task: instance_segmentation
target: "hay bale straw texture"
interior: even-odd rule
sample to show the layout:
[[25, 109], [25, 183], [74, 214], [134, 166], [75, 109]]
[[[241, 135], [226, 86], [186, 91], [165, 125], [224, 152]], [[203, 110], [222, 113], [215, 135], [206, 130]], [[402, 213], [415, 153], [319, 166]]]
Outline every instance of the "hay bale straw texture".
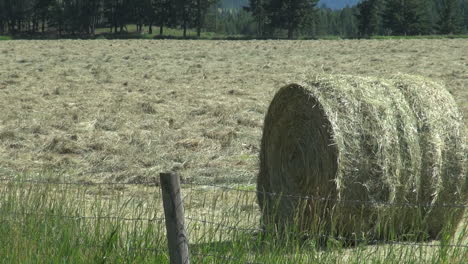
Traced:
[[[272, 101], [265, 119], [260, 156], [260, 171], [258, 177], [258, 202], [263, 211], [262, 221], [265, 226], [285, 227], [293, 223], [304, 232], [326, 232], [331, 235], [378, 237], [400, 236], [417, 239], [437, 238], [443, 229], [453, 233], [463, 214], [463, 207], [447, 207], [443, 204], [465, 205], [467, 200], [466, 143], [462, 117], [452, 97], [441, 84], [417, 76], [399, 75], [384, 79], [369, 77], [319, 75], [310, 77], [305, 81], [285, 86], [279, 90]], [[312, 199], [300, 199], [294, 196], [310, 196]], [[284, 195], [273, 195], [267, 193], [280, 193]]]

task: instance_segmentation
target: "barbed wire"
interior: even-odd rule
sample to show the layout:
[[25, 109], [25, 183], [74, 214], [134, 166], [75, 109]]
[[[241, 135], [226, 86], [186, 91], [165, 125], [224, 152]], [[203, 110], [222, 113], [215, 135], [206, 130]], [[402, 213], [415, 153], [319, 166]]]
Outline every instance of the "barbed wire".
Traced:
[[227, 186], [211, 184], [188, 183], [184, 185], [191, 185], [205, 187], [210, 187], [228, 190], [247, 193], [251, 193], [262, 194], [272, 196], [279, 196], [282, 198], [290, 198], [308, 200], [329, 202], [342, 203], [368, 204], [372, 206], [402, 207], [411, 207], [418, 208], [416, 207], [431, 208], [441, 207], [444, 208], [468, 208], [468, 205], [464, 204], [457, 204], [439, 203], [435, 204], [429, 203], [421, 203], [417, 204], [397, 202], [368, 201], [358, 200], [335, 199], [322, 197], [310, 196], [304, 196], [289, 194], [269, 192], [265, 191], [253, 190], [248, 190]]
[[258, 231], [259, 232], [264, 230], [260, 228], [247, 228], [235, 226], [232, 226], [221, 223], [205, 220], [194, 218], [190, 216], [185, 216], [185, 219], [195, 222], [197, 222], [205, 224], [217, 225], [218, 226], [227, 229], [252, 232]]
[[[133, 247], [121, 246], [117, 246], [120, 248], [124, 248], [131, 251], [150, 251], [156, 253], [162, 253], [167, 254], [167, 252], [158, 248], [150, 247]], [[108, 245], [102, 245], [104, 244], [98, 245], [96, 244], [94, 245], [82, 243], [76, 243], [75, 247], [82, 247], [86, 248], [99, 249], [107, 248], [110, 246]]]
[[[13, 170], [8, 168], [2, 167], [0, 167], [0, 175], [4, 176], [6, 174], [5, 172], [9, 173], [11, 175], [15, 175], [15, 177], [18, 177], [18, 175], [23, 175], [27, 173], [27, 171], [23, 169], [19, 171], [17, 170]], [[93, 171], [88, 171], [82, 171], [74, 173], [58, 172], [60, 171], [58, 171], [54, 173], [61, 175], [63, 178], [63, 176], [70, 177], [74, 177], [86, 174], [93, 173]], [[39, 173], [35, 173], [38, 175], [39, 175]]]
[[391, 241], [388, 242], [382, 241], [377, 242], [380, 243], [382, 245], [388, 244], [389, 245], [393, 245], [412, 246], [416, 246], [433, 247], [442, 248], [446, 247], [455, 248], [468, 248], [468, 245], [462, 244], [443, 244], [445, 243], [437, 244], [429, 244], [413, 242], [409, 242]]
[[[211, 187], [220, 189], [245, 193], [252, 193], [271, 196], [277, 196], [281, 198], [288, 198], [328, 202], [339, 203], [353, 203], [362, 205], [396, 207], [408, 207], [415, 208], [419, 207], [430, 208], [436, 207], [451, 208], [468, 208], [467, 204], [452, 204], [440, 203], [436, 204], [428, 203], [413, 204], [409, 203], [351, 200], [344, 200], [312, 196], [304, 196], [255, 190], [248, 190], [237, 187], [219, 185], [215, 184], [192, 183], [182, 183], [182, 186], [190, 186]], [[160, 186], [156, 179], [150, 181], [128, 182], [97, 182], [75, 181], [63, 181], [55, 179], [36, 179], [16, 177], [9, 177], [7, 178], [0, 178], [0, 182], [26, 183], [37, 184], [62, 185], [96, 186], [99, 185], [131, 185]], [[468, 248], [468, 244], [445, 244], [447, 243], [434, 244], [415, 242], [400, 241], [355, 239], [351, 238], [321, 234], [313, 236], [317, 239], [331, 239], [341, 241], [368, 244], [366, 245], [386, 246], [390, 245], [444, 248]], [[96, 216], [67, 215], [39, 213], [20, 213], [14, 212], [9, 214], [18, 220], [18, 216], [28, 216], [51, 217], [80, 220], [102, 220], [125, 221], [160, 222], [166, 221], [164, 217], [136, 218], [106, 215]], [[234, 226], [227, 223], [218, 222], [197, 218], [193, 216], [185, 216], [186, 220], [193, 222], [216, 226], [222, 229], [232, 230], [246, 232], [254, 232], [264, 234], [267, 230], [257, 227], [243, 227], [238, 225]], [[193, 256], [199, 256], [204, 258], [211, 257], [226, 260], [234, 260], [239, 261], [239, 259], [229, 256], [209, 254], [192, 253]], [[151, 251], [156, 253], [164, 251], [157, 248], [142, 248], [134, 247], [133, 250], [142, 250]], [[106, 245], [89, 245], [92, 247], [101, 248], [106, 247]], [[245, 264], [264, 264], [259, 262], [252, 262], [246, 261]], [[132, 251], [132, 247], [126, 247], [122, 247]], [[290, 232], [297, 236], [298, 234]]]
[[[191, 186], [210, 187], [227, 190], [248, 193], [253, 193], [274, 196], [279, 196], [282, 198], [289, 198], [327, 202], [351, 204], [356, 204], [372, 206], [400, 207], [419, 208], [468, 208], [468, 205], [464, 204], [458, 204], [438, 203], [434, 204], [430, 203], [418, 203], [420, 204], [397, 202], [369, 201], [357, 200], [335, 199], [323, 197], [309, 196], [303, 196], [290, 194], [278, 193], [255, 190], [248, 190], [227, 186], [212, 184], [201, 184], [191, 182], [193, 183], [185, 183], [181, 186]], [[69, 181], [46, 180], [26, 179], [4, 178], [0, 178], [0, 182], [29, 183], [37, 184], [66, 185], [94, 186], [97, 185], [142, 185], [150, 187], [159, 186], [159, 184], [156, 180], [152, 181], [130, 182], [125, 183], [123, 182], [91, 182]]]
[[[8, 215], [13, 216], [29, 216], [50, 217], [80, 220], [109, 220], [130, 221], [137, 221], [156, 222], [160, 222], [165, 221], [165, 218], [161, 217], [143, 218], [132, 218], [116, 216], [84, 216], [76, 215], [78, 216], [63, 215], [51, 214], [29, 213], [17, 213], [13, 212], [8, 214]], [[5, 214], [2, 215], [5, 216]]]
[[[143, 181], [129, 182], [102, 182], [80, 181], [61, 181], [55, 178], [51, 178], [39, 177], [39, 180], [25, 177], [17, 176], [25, 173], [25, 170], [18, 171], [9, 169], [4, 167], [0, 167], [0, 173], [4, 178], [0, 178], [0, 181], [8, 181], [20, 183], [30, 183], [45, 184], [78, 185], [87, 185], [91, 186], [96, 185], [136, 185], [155, 186], [159, 186], [159, 182], [155, 179]], [[82, 171], [74, 173], [56, 172], [61, 176], [57, 178], [65, 178], [63, 177], [71, 178], [87, 174], [94, 173], [98, 173], [95, 171]], [[16, 175], [13, 177], [9, 177], [5, 178], [5, 173], [3, 172], [7, 172], [12, 175]]]
[[[468, 245], [460, 244], [433, 244], [413, 242], [377, 240], [351, 239], [350, 238], [329, 236], [325, 235], [318, 235], [317, 238], [322, 238], [333, 239], [339, 241], [345, 241], [359, 243], [366, 243], [367, 245], [382, 246], [393, 246], [391, 245], [406, 246], [426, 247], [435, 248], [468, 248]], [[104, 217], [84, 216], [74, 216], [52, 215], [46, 215], [48, 216], [81, 219], [113, 219], [129, 221], [145, 221], [164, 220], [164, 218], [127, 218], [103, 216]], [[186, 219], [193, 221], [216, 225], [225, 228], [246, 231], [259, 231], [263, 232], [265, 230], [258, 228], [241, 228], [234, 226], [230, 226], [215, 222], [187, 217]], [[224, 260], [239, 261], [239, 259], [230, 256], [215, 254], [206, 254], [190, 252], [190, 255], [205, 258], [210, 257]], [[123, 248], [134, 251], [150, 251], [154, 253], [162, 253], [167, 254], [167, 252], [159, 248], [149, 247], [133, 247], [119, 246], [119, 248]], [[82, 243], [78, 243], [76, 246], [88, 248], [98, 248], [100, 249], [108, 247], [108, 245], [93, 245]], [[244, 264], [265, 264], [261, 262], [254, 262], [247, 260]], [[43, 215], [41, 214], [30, 214], [33, 215]]]
[[[20, 214], [16, 213], [11, 213], [8, 215], [13, 216], [23, 215], [34, 216], [39, 216], [56, 217], [68, 219], [85, 220], [93, 219], [94, 220], [103, 219], [107, 220], [112, 219], [110, 220], [131, 221], [141, 221], [156, 222], [160, 222], [165, 221], [165, 219], [156, 217], [150, 218], [130, 218], [111, 216], [70, 216], [62, 215], [40, 214], [24, 213]], [[162, 253], [167, 254], [167, 251], [163, 250], [159, 248], [151, 247], [135, 247], [119, 246], [128, 250], [137, 251], [151, 251], [157, 253]], [[94, 248], [98, 248], [100, 249], [109, 247], [107, 245], [102, 245], [94, 244], [94, 245], [83, 243], [76, 243], [75, 246], [77, 247]], [[15, 221], [19, 222], [18, 218], [13, 219], [1, 219], [1, 221], [15, 220]], [[4, 216], [6, 214], [1, 214]]]
[[[462, 244], [441, 244], [439, 245], [423, 243], [413, 242], [396, 241], [386, 240], [370, 240], [355, 238], [351, 238], [339, 236], [334, 236], [323, 234], [319, 234], [314, 236], [314, 237], [318, 238], [333, 239], [338, 241], [342, 241], [358, 243], [365, 243], [369, 245], [396, 245], [413, 246], [436, 247], [441, 247], [464, 248], [468, 248], [468, 245]], [[191, 221], [207, 224], [215, 225], [221, 228], [232, 230], [235, 230], [251, 232], [266, 232], [266, 229], [256, 228], [247, 228], [227, 225], [222, 223], [190, 217], [184, 217]], [[287, 232], [287, 234], [293, 235], [297, 236], [298, 234], [294, 232]]]
[[[320, 197], [309, 195], [303, 196], [291, 194], [279, 193], [256, 190], [247, 190], [234, 187], [214, 184], [204, 184], [191, 182], [189, 183], [182, 183], [182, 185], [198, 186], [203, 187], [209, 187], [247, 193], [253, 193], [271, 196], [279, 196], [282, 198], [289, 198], [305, 200], [309, 200], [327, 202], [352, 204], [356, 204], [372, 206], [400, 207], [427, 208], [468, 208], [468, 204], [430, 203], [418, 203], [418, 204], [406, 202], [395, 202], [373, 201], [357, 200], [341, 199], [337, 199], [326, 197]], [[108, 185], [141, 185], [150, 187], [159, 186], [159, 182], [155, 179], [150, 181], [126, 182], [98, 182], [76, 181], [62, 181], [49, 179], [45, 180], [29, 179], [21, 179], [11, 177], [9, 178], [0, 178], [0, 182], [30, 183], [37, 184], [46, 184], [69, 185], [89, 186]], [[79, 175], [84, 174], [81, 172], [76, 174]], [[11, 173], [19, 173], [15, 172], [11, 171]], [[5, 167], [0, 169], [5, 170]]]
[[[239, 262], [239, 260], [240, 259], [229, 256], [222, 255], [206, 254], [195, 253], [191, 253], [192, 256], [199, 256], [203, 258], [211, 257], [216, 259], [220, 259], [227, 260], [235, 261]], [[265, 264], [261, 262], [255, 262], [247, 261], [243, 263], [246, 264]]]
[[49, 179], [46, 180], [28, 179], [2, 178], [0, 178], [0, 182], [26, 183], [56, 185], [72, 185], [87, 186], [110, 185], [142, 185], [150, 187], [159, 186], [159, 182], [155, 181], [128, 182], [99, 182], [77, 181], [61, 181]]
[[[468, 248], [468, 245], [460, 244], [433, 244], [413, 242], [379, 240], [373, 240], [355, 239], [337, 236], [321, 235], [317, 235], [316, 238], [324, 238], [357, 243], [364, 243], [368, 245], [381, 246], [391, 246], [395, 245], [402, 246], [430, 247], [431, 248]], [[107, 219], [129, 221], [164, 221], [164, 218], [129, 218], [113, 216], [69, 216], [63, 215], [41, 214], [24, 213], [23, 215], [45, 216], [50, 217], [56, 217], [74, 219]], [[218, 226], [222, 228], [233, 230], [256, 232], [264, 232], [265, 230], [258, 228], [244, 228], [236, 226], [231, 226], [216, 222], [193, 218], [189, 216], [185, 218], [191, 221]], [[220, 255], [195, 253], [191, 253], [192, 256], [198, 256], [203, 258], [212, 257], [217, 259], [237, 261], [240, 259], [224, 255]], [[168, 252], [164, 252], [158, 248], [144, 247], [130, 247], [120, 246], [120, 248], [136, 251], [150, 251], [154, 253], [162, 253], [166, 254]], [[91, 248], [98, 248], [100, 249], [108, 247], [107, 245], [91, 245], [83, 243], [76, 246]], [[265, 264], [261, 262], [246, 261], [245, 264]]]
[[[322, 234], [315, 237], [322, 238], [333, 239], [339, 241], [344, 241], [360, 243], [365, 243], [371, 245], [396, 245], [413, 246], [436, 247], [449, 247], [468, 248], [468, 245], [458, 244], [439, 244], [441, 245], [423, 243], [398, 241], [378, 240], [369, 240], [343, 237], [339, 236], [331, 236]], [[11, 213], [10, 215], [17, 216], [19, 215], [28, 216], [55, 217], [60, 218], [82, 220], [82, 219], [105, 220], [134, 221], [160, 222], [165, 221], [165, 218], [160, 217], [144, 218], [130, 218], [114, 216], [74, 216], [60, 215], [48, 214], [26, 213]], [[217, 222], [207, 220], [199, 219], [189, 216], [184, 218], [186, 219], [195, 222], [211, 225], [215, 225], [221, 228], [226, 229], [241, 231], [252, 232], [265, 232], [265, 230], [260, 228], [252, 228], [233, 226]], [[290, 233], [296, 235], [296, 233]]]

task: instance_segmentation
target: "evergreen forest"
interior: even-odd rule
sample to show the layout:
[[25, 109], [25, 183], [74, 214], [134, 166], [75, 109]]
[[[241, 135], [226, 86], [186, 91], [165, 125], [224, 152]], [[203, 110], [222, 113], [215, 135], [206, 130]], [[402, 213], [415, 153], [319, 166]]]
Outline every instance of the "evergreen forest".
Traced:
[[168, 37], [175, 31], [179, 32], [181, 37], [187, 37], [189, 32], [193, 32], [195, 37], [200, 37], [203, 32], [210, 32], [213, 36], [226, 37], [267, 38], [289, 38], [287, 39], [328, 37], [351, 38], [363, 38], [379, 36], [459, 35], [468, 33], [468, 0], [360, 0], [357, 4], [339, 9], [332, 8], [317, 0], [235, 0], [229, 2], [217, 0], [0, 0], [0, 35], [24, 37], [74, 37], [81, 38], [94, 37], [100, 34], [111, 34], [117, 36], [132, 34], [136, 36], [143, 35], [151, 37]]

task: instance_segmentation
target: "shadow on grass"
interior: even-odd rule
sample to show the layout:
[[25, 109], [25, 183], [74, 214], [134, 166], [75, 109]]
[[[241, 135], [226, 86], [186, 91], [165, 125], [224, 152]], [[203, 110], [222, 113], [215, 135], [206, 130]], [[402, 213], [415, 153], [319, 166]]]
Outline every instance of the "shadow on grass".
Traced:
[[328, 239], [324, 239], [320, 237], [296, 236], [289, 236], [287, 237], [276, 234], [254, 233], [250, 233], [246, 234], [243, 234], [232, 240], [194, 243], [189, 245], [190, 251], [194, 256], [212, 255], [221, 256], [250, 255], [255, 255], [288, 254], [296, 252], [298, 248], [305, 251], [318, 251], [333, 250], [339, 248], [352, 248], [360, 245], [357, 243], [351, 243], [348, 241], [340, 241]]
[[[58, 36], [56, 33], [47, 32], [49, 33], [37, 33], [33, 34], [25, 33], [4, 36], [0, 36], [0, 40], [55, 40], [60, 39], [83, 40], [91, 40], [95, 39], [110, 40], [146, 39], [151, 40], [151, 39], [158, 40], [235, 40], [288, 40], [287, 38], [281, 37], [266, 37], [242, 35], [226, 36], [203, 36], [199, 37], [191, 35], [185, 36], [166, 35], [144, 34], [134, 32], [114, 33], [100, 33], [93, 35], [70, 35], [72, 34]], [[343, 38], [336, 36], [307, 37], [302, 36], [294, 40], [339, 40]]]
[[[91, 39], [123, 40], [132, 39], [136, 39], [175, 40], [288, 40], [287, 38], [279, 36], [270, 36], [266, 37], [246, 35], [234, 35], [230, 36], [220, 35], [203, 35], [200, 37], [192, 35], [184, 36], [150, 34], [144, 34], [136, 32], [128, 32], [114, 33], [104, 32], [93, 35], [85, 34], [70, 34], [58, 35], [57, 32], [47, 32], [43, 33], [20, 33], [12, 35], [0, 35], [0, 40], [45, 40], [68, 39], [80, 39], [84, 40]], [[420, 35], [418, 36], [371, 36], [363, 39], [387, 40], [398, 39], [467, 39], [468, 35]], [[294, 40], [331, 40], [354, 39], [361, 39], [359, 38], [345, 37], [329, 35], [311, 37], [307, 36], [300, 36]]]
[[[194, 243], [189, 246], [191, 259], [199, 263], [297, 263], [309, 263], [314, 257], [323, 254], [335, 255], [344, 249], [351, 248], [355, 248], [355, 246], [343, 246], [343, 244], [319, 239], [294, 239], [290, 240], [279, 237], [263, 239], [255, 235], [250, 234], [242, 239], [237, 240], [201, 243]], [[304, 259], [310, 259], [305, 262]]]

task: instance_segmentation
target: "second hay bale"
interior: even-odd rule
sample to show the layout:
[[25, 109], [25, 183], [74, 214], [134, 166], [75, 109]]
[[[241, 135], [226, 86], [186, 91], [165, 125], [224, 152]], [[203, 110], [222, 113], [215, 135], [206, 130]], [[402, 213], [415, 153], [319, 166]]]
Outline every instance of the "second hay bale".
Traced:
[[[463, 208], [438, 207], [444, 203], [464, 204], [466, 200], [467, 179], [465, 169], [466, 158], [462, 118], [450, 94], [440, 85], [415, 76], [399, 75], [387, 80], [350, 76], [317, 76], [301, 83], [289, 85], [280, 89], [273, 99], [265, 119], [260, 158], [260, 172], [258, 178], [259, 204], [263, 211], [262, 220], [265, 225], [285, 226], [295, 222], [303, 232], [326, 232], [348, 237], [363, 235], [377, 237], [414, 233], [418, 228], [419, 236], [436, 238], [447, 224], [455, 227], [463, 212]], [[313, 197], [305, 201], [288, 195]], [[428, 205], [412, 208], [405, 204]], [[285, 195], [279, 197], [267, 193], [281, 193]]]

